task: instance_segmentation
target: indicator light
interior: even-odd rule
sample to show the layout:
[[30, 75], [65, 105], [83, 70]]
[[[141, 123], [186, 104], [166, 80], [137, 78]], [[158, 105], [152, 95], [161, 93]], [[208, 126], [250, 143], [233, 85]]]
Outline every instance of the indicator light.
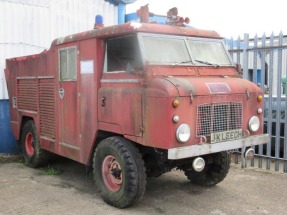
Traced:
[[172, 103], [173, 107], [177, 108], [175, 107], [178, 107], [179, 103], [179, 102], [176, 98], [175, 101], [174, 99]]
[[263, 99], [262, 95], [259, 95], [257, 98], [258, 102], [261, 102]]

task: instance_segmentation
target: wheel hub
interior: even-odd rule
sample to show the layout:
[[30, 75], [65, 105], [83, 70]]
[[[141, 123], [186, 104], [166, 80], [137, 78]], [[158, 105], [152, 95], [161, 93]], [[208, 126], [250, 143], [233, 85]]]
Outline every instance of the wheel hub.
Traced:
[[117, 179], [120, 179], [121, 174], [121, 170], [117, 168], [116, 169], [112, 169], [111, 171], [113, 176]]
[[109, 189], [114, 192], [118, 191], [121, 188], [122, 184], [122, 173], [121, 166], [114, 156], [109, 155], [104, 158], [102, 165], [102, 174], [104, 182], [108, 189]]
[[32, 157], [33, 156], [35, 151], [34, 148], [34, 141], [33, 134], [30, 132], [26, 134], [25, 142], [25, 146], [26, 152], [29, 157]]

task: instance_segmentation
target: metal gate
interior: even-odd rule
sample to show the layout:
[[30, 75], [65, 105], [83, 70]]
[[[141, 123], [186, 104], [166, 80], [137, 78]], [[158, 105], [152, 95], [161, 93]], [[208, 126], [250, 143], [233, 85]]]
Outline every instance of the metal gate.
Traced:
[[[261, 145], [255, 148], [256, 158], [247, 163], [242, 158], [242, 167], [249, 165], [253, 167], [264, 168], [277, 171], [287, 172], [287, 142], [286, 138], [287, 128], [287, 116], [285, 113], [287, 112], [286, 99], [286, 81], [287, 59], [287, 36], [283, 36], [282, 31], [279, 36], [275, 36], [272, 33], [268, 38], [265, 34], [261, 37], [255, 36], [254, 38], [250, 39], [248, 34], [244, 34], [244, 38], [226, 40], [226, 45], [235, 63], [242, 64], [242, 77], [251, 81], [260, 86], [264, 94], [264, 122], [264, 132], [271, 135], [270, 142], [267, 144]], [[235, 156], [235, 162], [238, 163], [239, 157], [238, 152]]]

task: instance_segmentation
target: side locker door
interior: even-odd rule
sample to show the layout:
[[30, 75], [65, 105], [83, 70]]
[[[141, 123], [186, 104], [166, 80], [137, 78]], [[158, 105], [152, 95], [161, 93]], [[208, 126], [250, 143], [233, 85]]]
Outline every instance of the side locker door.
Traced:
[[60, 46], [58, 50], [58, 58], [59, 66], [58, 64], [59, 76], [59, 90], [58, 94], [59, 98], [59, 132], [60, 148], [61, 154], [65, 154], [71, 151], [74, 155], [81, 151], [80, 150], [79, 123], [79, 99], [78, 95], [79, 91], [78, 82], [78, 64], [79, 66], [78, 57], [78, 47], [76, 43], [72, 45], [63, 47]]

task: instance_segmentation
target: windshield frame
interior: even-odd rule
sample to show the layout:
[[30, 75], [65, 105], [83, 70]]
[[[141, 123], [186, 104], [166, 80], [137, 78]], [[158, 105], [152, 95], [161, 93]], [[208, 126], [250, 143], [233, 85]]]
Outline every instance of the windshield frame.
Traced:
[[145, 58], [147, 60], [145, 47], [143, 37], [144, 37], [167, 38], [181, 40], [183, 40], [185, 45], [188, 52], [188, 55], [191, 60], [191, 62], [187, 62], [179, 63], [181, 62], [165, 63], [148, 63], [148, 65], [155, 65], [182, 66], [197, 66], [214, 67], [214, 65], [209, 65], [197, 62], [195, 61], [199, 59], [197, 59], [193, 56], [192, 52], [188, 43], [189, 40], [198, 41], [215, 42], [220, 43], [228, 60], [231, 63], [227, 65], [225, 64], [219, 64], [220, 67], [235, 67], [235, 65], [232, 59], [225, 46], [224, 40], [219, 38], [210, 38], [190, 37], [184, 36], [170, 35], [162, 34], [142, 33], [138, 33], [138, 37], [139, 45], [144, 64], [146, 64]]

